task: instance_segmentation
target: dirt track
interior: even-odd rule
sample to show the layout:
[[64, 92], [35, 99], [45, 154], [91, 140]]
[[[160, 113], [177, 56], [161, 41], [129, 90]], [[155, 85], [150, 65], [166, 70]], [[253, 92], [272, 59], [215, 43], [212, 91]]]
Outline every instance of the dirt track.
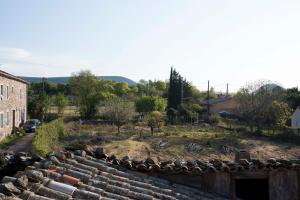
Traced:
[[28, 133], [27, 135], [20, 139], [14, 144], [12, 145], [7, 149], [5, 151], [17, 153], [15, 152], [22, 152], [24, 151], [29, 152], [31, 150], [32, 146], [32, 141], [35, 134], [33, 133]]

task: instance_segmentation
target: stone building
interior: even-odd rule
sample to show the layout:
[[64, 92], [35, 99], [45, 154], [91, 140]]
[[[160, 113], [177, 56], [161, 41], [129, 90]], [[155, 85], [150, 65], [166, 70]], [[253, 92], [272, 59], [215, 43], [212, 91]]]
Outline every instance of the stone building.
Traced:
[[238, 102], [232, 97], [222, 96], [224, 97], [219, 97], [215, 99], [206, 100], [202, 102], [203, 106], [204, 107], [205, 107], [209, 105], [210, 110], [210, 114], [217, 115], [222, 111], [224, 111], [228, 112], [232, 114], [236, 114], [238, 109]]
[[17, 77], [5, 72], [0, 70], [0, 140], [2, 139], [7, 135], [11, 134], [14, 128], [19, 126], [26, 121], [27, 113], [27, 82]]
[[294, 129], [300, 129], [300, 106], [298, 106], [296, 110], [294, 112], [291, 118], [291, 127]]

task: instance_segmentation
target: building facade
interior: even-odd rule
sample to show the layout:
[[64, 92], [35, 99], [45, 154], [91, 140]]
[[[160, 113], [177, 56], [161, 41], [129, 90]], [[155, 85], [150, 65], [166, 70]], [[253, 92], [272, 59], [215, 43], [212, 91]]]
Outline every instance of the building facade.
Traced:
[[0, 141], [6, 136], [12, 133], [14, 128], [19, 126], [26, 121], [27, 115], [27, 82], [17, 77], [0, 70]]
[[296, 129], [300, 129], [300, 107], [298, 107], [293, 114], [291, 118], [291, 124], [292, 128]]

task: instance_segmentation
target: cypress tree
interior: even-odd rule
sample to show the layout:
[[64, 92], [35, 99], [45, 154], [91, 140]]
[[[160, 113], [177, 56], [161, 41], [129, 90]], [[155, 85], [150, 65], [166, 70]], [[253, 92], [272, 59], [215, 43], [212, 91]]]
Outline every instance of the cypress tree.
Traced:
[[182, 77], [179, 74], [175, 69], [171, 68], [171, 72], [170, 76], [168, 94], [168, 109], [173, 108], [173, 109], [177, 109], [180, 104], [182, 103], [183, 95], [183, 89], [184, 85]]

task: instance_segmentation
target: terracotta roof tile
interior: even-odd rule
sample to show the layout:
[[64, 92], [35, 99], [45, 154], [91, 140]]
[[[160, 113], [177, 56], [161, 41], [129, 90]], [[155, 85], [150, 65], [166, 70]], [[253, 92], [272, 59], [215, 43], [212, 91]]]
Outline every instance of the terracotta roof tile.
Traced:
[[[44, 200], [55, 199], [63, 200], [74, 199], [88, 199], [92, 200], [105, 199], [117, 199], [121, 200], [138, 199], [150, 200], [161, 199], [171, 200], [180, 199], [202, 199], [200, 200], [225, 199], [216, 195], [200, 191], [196, 189], [178, 184], [174, 184], [168, 181], [140, 173], [139, 171], [160, 171], [169, 170], [187, 173], [202, 173], [202, 168], [194, 161], [183, 162], [179, 161], [175, 162], [157, 163], [150, 159], [143, 161], [133, 161], [128, 158], [119, 160], [115, 156], [108, 157], [99, 155], [103, 160], [88, 156], [82, 151], [76, 151], [77, 156], [70, 152], [57, 152], [49, 154], [48, 158], [34, 163], [32, 167], [28, 167], [24, 172], [17, 173], [15, 177], [5, 177], [2, 181], [14, 183], [22, 192], [19, 198], [31, 200], [38, 199]], [[24, 176], [25, 174], [29, 181], [27, 188], [21, 188], [16, 185], [16, 177]], [[134, 171], [127, 169], [133, 169]]]

